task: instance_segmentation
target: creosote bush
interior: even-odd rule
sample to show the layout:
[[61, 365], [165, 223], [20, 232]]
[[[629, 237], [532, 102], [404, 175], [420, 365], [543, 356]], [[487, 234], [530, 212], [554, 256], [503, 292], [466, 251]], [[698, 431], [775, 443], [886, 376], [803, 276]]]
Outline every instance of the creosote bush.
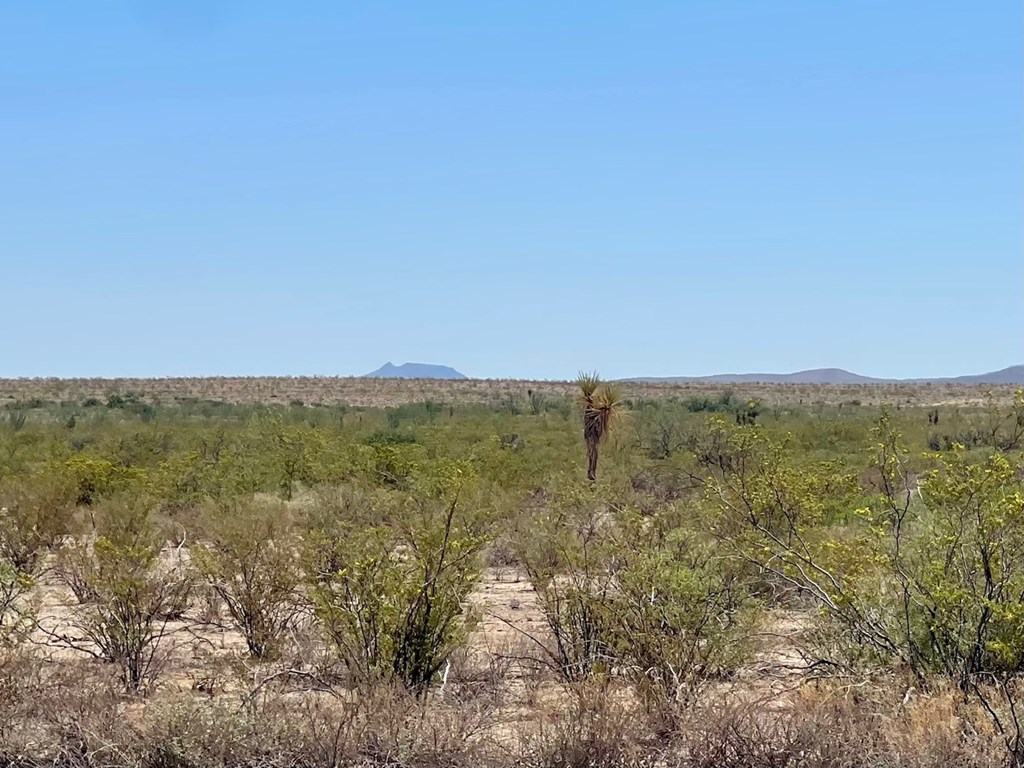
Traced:
[[37, 568], [39, 559], [49, 551], [56, 548], [62, 537], [70, 532], [74, 498], [72, 489], [59, 478], [45, 477], [36, 477], [19, 481], [9, 480], [0, 487], [0, 557], [22, 573], [33, 573]]
[[279, 655], [286, 634], [295, 627], [302, 610], [298, 587], [302, 579], [297, 541], [282, 504], [237, 503], [210, 513], [211, 520], [202, 541], [191, 548], [193, 561], [210, 588], [223, 602], [233, 624], [243, 635], [249, 654], [258, 659], [271, 659]]
[[525, 532], [521, 544], [522, 558], [537, 593], [553, 639], [550, 643], [537, 641], [560, 676], [569, 682], [586, 680], [596, 674], [612, 672], [631, 680], [645, 696], [671, 700], [688, 698], [711, 680], [727, 675], [743, 660], [750, 646], [745, 637], [753, 627], [753, 614], [742, 572], [733, 560], [716, 551], [714, 540], [703, 540], [685, 521], [689, 509], [669, 506], [651, 518], [626, 505], [604, 502], [601, 493], [584, 487], [566, 491], [536, 527]]
[[818, 650], [831, 662], [849, 666], [888, 660], [905, 667], [924, 689], [948, 679], [984, 703], [1014, 760], [1024, 760], [1024, 736], [1019, 725], [1019, 680], [1024, 664], [1024, 491], [1020, 464], [998, 451], [981, 458], [970, 457], [963, 448], [930, 457], [931, 469], [917, 471], [888, 415], [882, 415], [874, 432], [874, 494], [858, 491], [852, 477], [829, 467], [794, 466], [778, 445], [756, 431], [742, 428], [722, 437], [722, 460], [703, 462], [708, 503], [718, 511], [718, 527], [748, 561], [812, 598], [841, 631], [831, 634], [832, 647]]
[[379, 523], [340, 529], [323, 520], [308, 535], [308, 557], [311, 564], [311, 593], [317, 617], [341, 660], [358, 683], [381, 681], [400, 684], [421, 696], [437, 678], [452, 651], [463, 641], [471, 624], [462, 605], [481, 572], [480, 552], [485, 541], [480, 532], [480, 521], [461, 509], [458, 491], [451, 492], [450, 500], [414, 498], [384, 502], [373, 511], [380, 515]]
[[180, 613], [188, 598], [192, 583], [187, 571], [177, 564], [160, 562], [161, 544], [150, 523], [144, 503], [119, 500], [104, 504], [100, 532], [91, 546], [81, 545], [76, 548], [76, 558], [66, 563], [65, 577], [78, 588], [85, 600], [72, 613], [65, 625], [46, 630], [51, 640], [116, 665], [123, 685], [127, 690], [138, 691], [154, 680], [161, 663], [161, 645], [167, 634], [167, 623]]

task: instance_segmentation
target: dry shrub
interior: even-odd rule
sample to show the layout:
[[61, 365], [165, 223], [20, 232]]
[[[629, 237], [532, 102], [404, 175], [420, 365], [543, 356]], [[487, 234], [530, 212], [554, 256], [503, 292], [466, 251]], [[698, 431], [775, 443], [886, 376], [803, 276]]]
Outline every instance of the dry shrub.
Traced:
[[237, 700], [230, 697], [202, 698], [180, 695], [161, 701], [148, 709], [142, 727], [142, 747], [147, 763], [164, 766], [255, 765], [278, 766], [295, 765], [302, 750], [301, 728], [295, 709], [265, 708], [255, 715], [239, 707]]
[[105, 766], [264, 766], [268, 767], [374, 765], [431, 766], [498, 766], [501, 757], [485, 734], [493, 721], [493, 711], [486, 706], [419, 699], [401, 689], [378, 687], [359, 697], [338, 691], [312, 691], [283, 676], [262, 687], [258, 696], [247, 690], [239, 697], [227, 695], [208, 697], [169, 692], [149, 700], [123, 696], [115, 677], [99, 674], [89, 665], [67, 665], [44, 677], [37, 662], [21, 656], [14, 665], [0, 664], [0, 764], [77, 768]]
[[956, 692], [948, 690], [928, 695], [906, 695], [885, 686], [807, 686], [786, 699], [752, 701], [726, 697], [704, 703], [681, 716], [678, 730], [673, 737], [676, 764], [704, 768], [878, 768], [884, 765], [904, 768], [989, 768], [1011, 764], [1007, 749], [990, 727], [983, 711]]
[[377, 763], [429, 766], [444, 765], [482, 765], [493, 761], [492, 749], [485, 734], [495, 718], [493, 708], [486, 702], [475, 700], [460, 702], [443, 701], [437, 698], [421, 699], [399, 687], [390, 688], [381, 686], [374, 689], [357, 702], [359, 716], [354, 734], [359, 756]]
[[94, 557], [92, 539], [85, 537], [79, 537], [66, 542], [61, 548], [54, 562], [54, 573], [57, 579], [71, 590], [79, 604], [92, 603], [96, 598], [92, 577]]
[[486, 700], [499, 707], [505, 701], [514, 675], [522, 672], [518, 665], [528, 652], [524, 638], [516, 638], [497, 643], [492, 647], [462, 646], [449, 655], [449, 666], [444, 676], [441, 690], [448, 699], [461, 701]]
[[482, 733], [492, 717], [488, 710], [474, 706], [453, 706], [443, 703], [425, 702], [399, 689], [378, 687], [359, 697], [330, 692], [295, 692], [283, 684], [256, 698], [256, 706], [239, 707], [237, 701], [226, 697], [205, 700], [181, 695], [148, 709], [141, 729], [147, 763], [161, 765], [254, 765], [277, 766], [316, 765], [480, 766], [494, 763], [494, 755]]
[[197, 598], [198, 608], [197, 620], [200, 624], [213, 625], [219, 625], [223, 614], [224, 602], [219, 592], [208, 582], [204, 580], [197, 585], [195, 592]]
[[520, 561], [514, 545], [506, 537], [499, 537], [491, 542], [485, 549], [484, 559], [487, 566], [496, 569], [503, 573], [505, 569], [514, 569], [520, 565]]
[[29, 738], [22, 742], [19, 756], [22, 765], [46, 764], [79, 768], [90, 768], [94, 766], [123, 766], [139, 764], [139, 732], [135, 725], [137, 715], [120, 695], [120, 683], [114, 676], [97, 672], [95, 666], [75, 664], [61, 667], [44, 678], [28, 698], [24, 722]]
[[[60, 625], [44, 630], [50, 641], [60, 646], [85, 653], [118, 666], [125, 689], [138, 691], [152, 684], [166, 656], [160, 645], [169, 633], [168, 623], [182, 614], [187, 606], [192, 583], [187, 569], [182, 563], [160, 561], [161, 543], [150, 522], [144, 506], [120, 502], [105, 505], [102, 532], [92, 543], [82, 542], [69, 549], [59, 572], [82, 602]], [[74, 631], [67, 633], [65, 624]]]
[[0, 649], [0, 764], [8, 764], [13, 755], [23, 751], [24, 744], [32, 742], [32, 716], [34, 703], [41, 686], [42, 666], [39, 659], [30, 654], [24, 647]]
[[577, 684], [570, 684], [561, 689], [565, 693], [538, 715], [519, 725], [517, 753], [509, 763], [540, 768], [616, 768], [655, 765], [662, 747], [643, 711], [629, 691], [612, 685], [608, 678], [597, 678]]
[[835, 717], [830, 708], [810, 704], [797, 716], [796, 710], [767, 708], [764, 702], [742, 702], [725, 700], [702, 707], [681, 718], [678, 734], [674, 734], [675, 750], [682, 764], [699, 768], [785, 768], [800, 766], [847, 766], [872, 765], [873, 745], [859, 740], [855, 753], [850, 753], [850, 745], [856, 726], [850, 717]]
[[45, 677], [36, 660], [22, 656], [4, 659], [0, 671], [0, 764], [13, 765], [99, 766], [103, 765], [188, 766], [289, 766], [534, 766], [538, 768], [614, 768], [649, 766], [688, 768], [941, 768], [987, 768], [1014, 764], [982, 711], [955, 690], [906, 696], [884, 684], [869, 686], [810, 685], [773, 699], [756, 701], [722, 692], [676, 714], [674, 730], [666, 731], [639, 706], [635, 692], [607, 677], [556, 689], [527, 710], [516, 710], [517, 722], [502, 721], [499, 710], [483, 698], [430, 695], [424, 700], [398, 687], [370, 686], [360, 694], [328, 688], [314, 690], [303, 676], [274, 675], [233, 695], [204, 697], [172, 692], [147, 702], [121, 694], [115, 680], [83, 665], [69, 665]]
[[882, 740], [889, 754], [906, 755], [905, 762], [910, 768], [953, 765], [964, 766], [990, 766], [1006, 764], [1010, 757], [988, 718], [977, 701], [966, 699], [960, 691], [949, 687], [925, 695], [913, 694], [892, 720], [892, 726], [884, 730]]

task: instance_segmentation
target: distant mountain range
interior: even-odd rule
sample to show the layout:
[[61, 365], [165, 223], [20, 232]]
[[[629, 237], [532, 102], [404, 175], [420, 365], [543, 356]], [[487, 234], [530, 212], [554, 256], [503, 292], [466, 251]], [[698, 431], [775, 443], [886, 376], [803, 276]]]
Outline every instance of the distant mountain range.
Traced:
[[[704, 376], [643, 377], [632, 377], [622, 381], [661, 383], [715, 383], [728, 384], [761, 383], [821, 384], [843, 385], [904, 383], [939, 384], [995, 384], [1024, 385], [1024, 365], [1015, 365], [996, 371], [981, 374], [952, 377], [903, 379], [881, 378], [865, 376], [837, 368], [814, 369], [782, 374], [772, 373], [719, 374]], [[375, 371], [365, 374], [364, 378], [394, 378], [464, 380], [467, 376], [449, 366], [407, 362], [397, 366], [388, 361]]]
[[685, 377], [642, 377], [627, 379], [627, 381], [676, 383], [696, 382], [743, 383], [845, 384], [926, 383], [937, 384], [1024, 384], [1024, 365], [1014, 365], [1001, 370], [980, 374], [955, 377], [911, 379], [892, 379], [868, 377], [837, 368], [814, 369], [785, 374], [756, 373], [742, 374], [720, 374], [707, 376]]
[[374, 371], [364, 375], [364, 378], [407, 378], [430, 379], [467, 379], [467, 376], [448, 366], [407, 362], [397, 366], [389, 362]]

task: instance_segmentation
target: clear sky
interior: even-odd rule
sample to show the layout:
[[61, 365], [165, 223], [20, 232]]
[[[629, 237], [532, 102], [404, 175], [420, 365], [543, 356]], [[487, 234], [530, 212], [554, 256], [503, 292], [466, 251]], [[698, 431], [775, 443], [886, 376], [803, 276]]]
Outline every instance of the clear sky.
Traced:
[[877, 376], [955, 375], [999, 368], [1024, 361], [1024, 106], [1020, 0], [973, 2], [878, 1], [451, 2], [49, 1], [0, 4], [0, 307], [4, 340], [0, 376], [73, 375], [361, 374], [389, 360], [447, 363], [472, 376], [562, 378], [593, 367], [608, 376], [706, 374], [838, 366]]

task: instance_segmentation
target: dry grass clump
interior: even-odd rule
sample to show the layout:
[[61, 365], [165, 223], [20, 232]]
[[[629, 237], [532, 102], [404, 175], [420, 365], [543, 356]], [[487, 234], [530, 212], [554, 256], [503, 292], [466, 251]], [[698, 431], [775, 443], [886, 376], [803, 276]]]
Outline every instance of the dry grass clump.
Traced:
[[968, 702], [956, 691], [942, 690], [926, 695], [901, 695], [898, 689], [876, 683], [851, 686], [805, 685], [781, 701], [708, 700], [683, 716], [676, 737], [676, 756], [670, 763], [698, 768], [796, 768], [800, 767], [859, 768], [898, 766], [902, 768], [991, 767], [1011, 764], [1001, 739], [994, 733], [979, 706]]
[[421, 698], [402, 688], [380, 684], [357, 692], [282, 674], [249, 679], [238, 669], [221, 694], [211, 696], [164, 688], [145, 698], [126, 694], [109, 668], [92, 664], [46, 665], [34, 654], [7, 652], [0, 661], [0, 764], [14, 766], [268, 766], [534, 766], [538, 768], [613, 768], [651, 766], [686, 768], [938, 768], [942, 766], [989, 768], [1013, 764], [986, 714], [954, 688], [907, 694], [894, 684], [875, 680], [852, 685], [808, 682], [776, 698], [753, 700], [748, 693], [709, 692], [691, 704], [666, 703], [662, 710], [645, 707], [631, 686], [609, 678], [597, 678], [578, 684], [543, 684], [522, 695], [495, 695], [491, 688], [508, 687], [507, 668], [469, 675], [454, 672], [444, 689]]
[[668, 712], [644, 711], [627, 693], [588, 683], [567, 689], [567, 700], [557, 713], [523, 724], [515, 764], [570, 767], [673, 766], [684, 768], [880, 768], [890, 766], [905, 768], [987, 768], [1014, 764], [980, 708], [952, 690], [905, 698], [894, 688], [804, 686], [782, 700], [751, 701], [742, 697], [708, 696], [693, 706]]
[[349, 766], [353, 765], [454, 766], [494, 765], [498, 759], [494, 746], [480, 736], [492, 717], [487, 707], [474, 703], [423, 702], [401, 689], [377, 688], [361, 696], [292, 691], [285, 683], [264, 688], [258, 696], [240, 695], [211, 698], [181, 693], [160, 695], [147, 702], [119, 697], [116, 684], [91, 671], [78, 670], [76, 677], [50, 678], [30, 695], [5, 706], [18, 708], [16, 719], [0, 712], [0, 761], [3, 765], [88, 767], [95, 766]]
[[542, 768], [577, 768], [657, 765], [666, 744], [651, 727], [651, 720], [626, 689], [611, 685], [607, 680], [592, 680], [583, 683], [568, 685], [562, 689], [562, 695], [542, 708], [536, 717], [524, 720], [518, 725], [514, 764]]

